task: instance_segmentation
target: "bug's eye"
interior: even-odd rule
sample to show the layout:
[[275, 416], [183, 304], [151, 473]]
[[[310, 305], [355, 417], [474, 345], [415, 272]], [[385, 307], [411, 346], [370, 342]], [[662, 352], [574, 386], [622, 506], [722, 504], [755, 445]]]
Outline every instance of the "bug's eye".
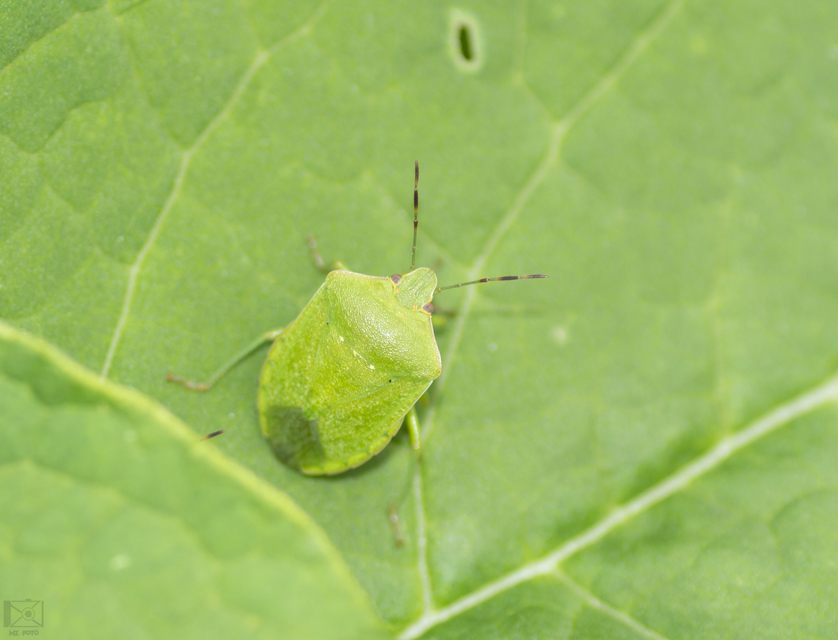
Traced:
[[400, 282], [403, 276], [396, 274], [390, 276], [390, 279], [394, 285], [398, 285]]
[[434, 308], [433, 304], [430, 302], [422, 306], [422, 311], [430, 315], [434, 313]]

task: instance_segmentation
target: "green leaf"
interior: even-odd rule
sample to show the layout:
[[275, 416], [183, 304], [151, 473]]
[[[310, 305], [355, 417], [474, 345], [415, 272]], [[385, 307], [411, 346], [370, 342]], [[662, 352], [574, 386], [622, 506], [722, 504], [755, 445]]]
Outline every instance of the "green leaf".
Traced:
[[[32, 620], [41, 621], [45, 633], [78, 638], [289, 637], [384, 637], [363, 595], [322, 533], [289, 498], [227, 460], [159, 406], [136, 393], [100, 380], [42, 343], [0, 323], [0, 557], [0, 597], [12, 601], [40, 598], [44, 610]], [[11, 611], [5, 625], [24, 629], [28, 620]]]
[[[202, 434], [225, 428], [212, 445], [290, 496], [325, 530], [384, 620], [406, 637], [830, 637], [838, 604], [836, 496], [838, 329], [838, 128], [838, 9], [834, 3], [635, 1], [436, 4], [425, 2], [284, 3], [273, 0], [39, 1], [0, 4], [0, 308], [2, 318], [55, 344], [88, 367], [152, 396]], [[493, 284], [442, 293], [435, 302], [458, 313], [438, 334], [444, 369], [420, 411], [427, 448], [414, 474], [403, 435], [360, 469], [332, 478], [305, 478], [279, 464], [260, 435], [255, 410], [255, 382], [265, 351], [245, 361], [207, 395], [166, 384], [167, 371], [200, 380], [258, 334], [290, 323], [320, 284], [303, 238], [313, 232], [326, 259], [340, 258], [358, 272], [387, 276], [408, 267], [413, 159], [421, 162], [419, 264], [438, 266], [441, 285], [484, 276], [544, 272], [550, 280]], [[398, 500], [406, 545], [396, 549], [386, 509]]]

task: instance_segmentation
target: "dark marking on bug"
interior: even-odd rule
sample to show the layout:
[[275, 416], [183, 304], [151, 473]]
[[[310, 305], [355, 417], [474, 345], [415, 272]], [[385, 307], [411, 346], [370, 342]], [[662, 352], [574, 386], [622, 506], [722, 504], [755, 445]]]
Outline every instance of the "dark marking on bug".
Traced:
[[269, 424], [284, 424], [287, 428], [283, 430], [273, 428], [269, 429], [268, 439], [275, 456], [286, 464], [299, 467], [311, 453], [312, 458], [320, 458], [324, 455], [318, 436], [318, 420], [307, 420], [301, 408], [286, 409], [272, 406], [265, 414], [265, 418]]
[[203, 440], [208, 440], [215, 437], [225, 433], [225, 430], [221, 429], [223, 430], [218, 430], [210, 433], [206, 435], [201, 439]]

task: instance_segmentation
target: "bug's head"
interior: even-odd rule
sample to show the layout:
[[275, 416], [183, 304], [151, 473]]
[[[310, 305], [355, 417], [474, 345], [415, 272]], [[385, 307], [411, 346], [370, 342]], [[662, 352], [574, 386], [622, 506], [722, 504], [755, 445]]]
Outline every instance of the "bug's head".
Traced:
[[437, 277], [434, 271], [428, 268], [421, 267], [402, 275], [394, 275], [390, 277], [396, 297], [402, 305], [408, 308], [425, 313], [429, 315], [433, 313], [432, 297], [437, 287]]

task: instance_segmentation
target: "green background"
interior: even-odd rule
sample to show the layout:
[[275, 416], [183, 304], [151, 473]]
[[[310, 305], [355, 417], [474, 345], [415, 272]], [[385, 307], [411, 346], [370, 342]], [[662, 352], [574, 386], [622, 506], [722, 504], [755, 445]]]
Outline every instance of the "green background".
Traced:
[[[833, 638], [838, 637], [838, 416], [835, 386], [822, 387], [838, 370], [838, 8], [833, 2], [606, 1], [570, 3], [282, 2], [262, 0], [0, 0], [0, 318], [55, 345], [94, 373], [142, 391], [202, 434], [224, 427], [226, 434], [202, 448], [227, 453], [226, 474], [255, 473], [261, 491], [302, 508], [300, 529], [318, 541], [320, 527], [342, 558], [322, 546], [335, 577], [348, 566], [369, 604], [347, 577], [333, 580], [364, 626], [370, 609], [398, 636], [509, 638]], [[306, 253], [305, 234], [315, 233], [324, 256], [375, 276], [405, 271], [408, 265], [413, 160], [422, 166], [418, 262], [438, 268], [441, 285], [481, 276], [543, 272], [551, 279], [441, 293], [437, 302], [460, 313], [437, 333], [445, 369], [420, 411], [427, 447], [417, 473], [411, 477], [409, 445], [402, 435], [371, 463], [337, 478], [305, 478], [277, 463], [257, 430], [255, 383], [264, 351], [249, 359], [204, 396], [165, 383], [166, 372], [202, 378], [259, 333], [290, 323], [323, 280]], [[746, 434], [731, 456], [650, 502], [632, 502], [725, 443]], [[167, 627], [136, 589], [117, 608], [136, 637], [158, 636]], [[24, 521], [0, 509], [0, 567], [26, 556]], [[78, 453], [92, 467], [118, 456], [104, 426]], [[395, 548], [386, 506], [402, 495], [405, 547]], [[773, 432], [758, 440], [759, 416], [781, 408]], [[462, 60], [457, 28], [467, 28], [475, 56]], [[577, 547], [568, 542], [605, 522], [601, 536]], [[540, 571], [538, 560], [556, 551], [563, 562]], [[3, 580], [3, 599], [47, 596], [19, 593]], [[18, 385], [37, 386], [37, 378], [5, 374]], [[250, 589], [271, 590], [255, 568]], [[179, 471], [166, 468], [159, 476], [176, 484]], [[126, 393], [106, 385], [95, 394]], [[21, 428], [7, 416], [3, 430]]]

